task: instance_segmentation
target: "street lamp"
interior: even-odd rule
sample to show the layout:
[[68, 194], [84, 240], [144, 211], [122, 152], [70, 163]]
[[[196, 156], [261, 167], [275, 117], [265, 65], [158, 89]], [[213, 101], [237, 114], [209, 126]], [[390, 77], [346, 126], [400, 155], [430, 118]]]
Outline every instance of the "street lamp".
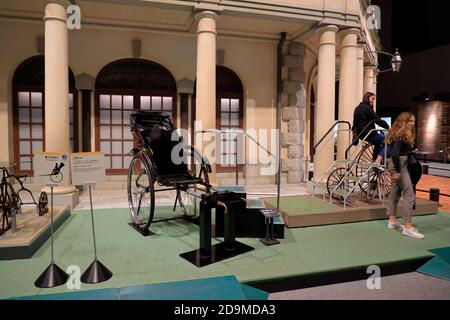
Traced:
[[391, 71], [395, 74], [399, 73], [402, 65], [403, 61], [398, 49], [396, 49], [394, 54], [382, 51], [371, 51], [371, 52], [385, 55], [391, 57], [391, 62], [390, 60], [391, 66], [392, 67], [386, 70], [379, 71], [379, 73], [383, 73]]

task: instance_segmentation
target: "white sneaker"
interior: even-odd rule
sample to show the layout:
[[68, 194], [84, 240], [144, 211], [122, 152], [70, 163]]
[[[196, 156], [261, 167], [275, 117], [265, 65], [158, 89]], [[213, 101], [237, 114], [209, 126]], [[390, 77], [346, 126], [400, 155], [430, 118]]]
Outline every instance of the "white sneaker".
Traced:
[[410, 229], [404, 228], [403, 227], [402, 235], [410, 237], [416, 239], [424, 239], [425, 237], [424, 235], [419, 232], [418, 231], [417, 229], [413, 228], [408, 228]]
[[394, 223], [393, 223], [389, 221], [388, 224], [388, 229], [393, 230], [398, 229], [402, 230], [403, 228], [403, 227], [398, 221]]

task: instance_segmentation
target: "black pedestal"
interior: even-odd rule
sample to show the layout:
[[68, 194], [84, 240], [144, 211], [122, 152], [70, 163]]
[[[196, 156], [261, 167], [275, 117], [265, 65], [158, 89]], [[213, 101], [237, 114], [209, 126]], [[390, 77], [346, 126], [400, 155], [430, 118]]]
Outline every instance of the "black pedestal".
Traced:
[[236, 241], [233, 245], [235, 248], [227, 248], [227, 243], [220, 243], [212, 246], [211, 251], [209, 255], [204, 253], [202, 254], [202, 250], [200, 249], [195, 250], [181, 254], [180, 253], [180, 257], [190, 262], [198, 267], [206, 266], [241, 254], [254, 250], [254, 248], [245, 244]]
[[53, 262], [52, 262], [39, 277], [35, 282], [35, 286], [39, 288], [50, 288], [58, 286], [66, 283], [68, 278], [69, 278], [69, 275], [65, 272]]
[[[254, 250], [254, 248], [236, 241], [236, 216], [244, 211], [246, 207], [246, 201], [232, 192], [222, 192], [211, 195], [204, 195], [200, 204], [200, 215], [199, 219], [200, 227], [200, 248], [186, 253], [180, 254], [180, 256], [198, 267], [202, 267], [213, 263], [227, 259], [240, 254]], [[212, 208], [215, 208], [216, 212], [224, 215], [224, 242], [213, 246], [211, 244], [212, 235], [211, 232], [211, 218]]]
[[280, 244], [280, 241], [275, 238], [274, 233], [274, 217], [275, 217], [279, 216], [277, 212], [273, 209], [261, 209], [260, 212], [264, 215], [265, 219], [266, 229], [266, 233], [265, 238], [261, 238], [260, 241], [267, 246], [271, 246], [273, 245]]
[[94, 284], [102, 282], [109, 280], [112, 276], [112, 272], [99, 261], [96, 258], [93, 262], [82, 275], [80, 279], [81, 279], [81, 282], [89, 284]]

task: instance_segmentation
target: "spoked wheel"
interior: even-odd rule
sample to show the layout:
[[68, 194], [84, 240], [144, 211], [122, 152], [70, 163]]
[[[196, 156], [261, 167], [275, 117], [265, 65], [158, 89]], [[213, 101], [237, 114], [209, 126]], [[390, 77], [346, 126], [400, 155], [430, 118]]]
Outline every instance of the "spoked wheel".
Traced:
[[153, 220], [155, 204], [154, 179], [149, 165], [142, 154], [139, 153], [134, 156], [129, 166], [127, 182], [127, 188], [129, 207], [134, 224], [142, 230], [147, 230], [150, 226]]
[[371, 170], [368, 176], [368, 182], [366, 177], [359, 185], [362, 191], [368, 195], [369, 199], [381, 198], [389, 195], [391, 191], [391, 173], [376, 169], [371, 169]]
[[[327, 180], [327, 190], [330, 195], [333, 191], [333, 193], [332, 197], [337, 200], [342, 200], [343, 196], [335, 193], [336, 191], [340, 192], [340, 190], [350, 191], [353, 187], [354, 186], [354, 182], [348, 181], [347, 185], [346, 186], [344, 182], [341, 183], [345, 177], [346, 172], [346, 168], [337, 168], [330, 174]], [[349, 176], [353, 176], [353, 175], [350, 171], [348, 174]], [[336, 190], [336, 188], [339, 184], [339, 186]]]
[[179, 193], [179, 199], [178, 197], [180, 208], [183, 214], [183, 216], [190, 217], [196, 217], [199, 209], [199, 200], [200, 199], [193, 195], [192, 196], [192, 192], [196, 190], [193, 188], [188, 191], [184, 191], [180, 190]]
[[55, 183], [60, 183], [63, 179], [63, 175], [60, 171], [58, 174], [54, 175], [50, 175], [50, 180]]
[[46, 192], [44, 191], [40, 193], [38, 204], [38, 212], [39, 216], [42, 216], [49, 212], [48, 205], [48, 196]]
[[19, 210], [20, 204], [19, 199], [12, 186], [10, 183], [7, 183], [2, 186], [2, 191], [0, 197], [0, 236], [11, 228], [11, 210]]

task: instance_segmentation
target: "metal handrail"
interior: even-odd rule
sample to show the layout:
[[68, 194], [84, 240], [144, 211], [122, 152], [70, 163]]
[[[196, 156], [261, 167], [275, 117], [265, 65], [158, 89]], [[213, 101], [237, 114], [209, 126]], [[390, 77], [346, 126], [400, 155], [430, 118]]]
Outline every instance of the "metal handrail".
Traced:
[[333, 130], [336, 126], [337, 125], [342, 124], [346, 124], [348, 125], [350, 130], [351, 130], [351, 123], [348, 121], [336, 121], [334, 124], [327, 132], [318, 142], [314, 147], [313, 149], [313, 153], [315, 156], [317, 148], [326, 138]]

